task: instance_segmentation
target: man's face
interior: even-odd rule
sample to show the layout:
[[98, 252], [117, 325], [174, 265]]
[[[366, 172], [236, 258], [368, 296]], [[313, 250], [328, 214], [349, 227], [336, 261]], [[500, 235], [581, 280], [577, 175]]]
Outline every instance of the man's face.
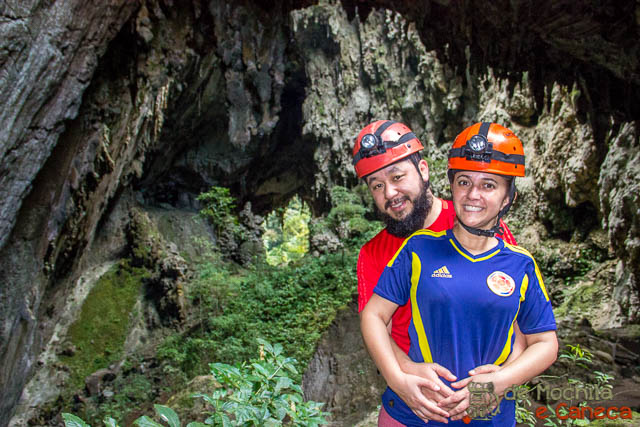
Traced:
[[418, 170], [410, 160], [407, 160], [393, 164], [366, 177], [366, 181], [378, 210], [390, 233], [400, 237], [405, 237], [424, 227], [425, 220], [430, 211], [432, 203], [432, 195], [427, 192], [428, 170], [427, 164], [423, 159], [419, 164]]

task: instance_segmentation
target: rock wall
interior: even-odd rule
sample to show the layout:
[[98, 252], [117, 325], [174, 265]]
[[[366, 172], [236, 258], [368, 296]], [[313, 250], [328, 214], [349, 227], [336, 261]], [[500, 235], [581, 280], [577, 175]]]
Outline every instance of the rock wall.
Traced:
[[502, 1], [492, 2], [410, 1], [228, 2], [221, 0], [174, 2], [170, 0], [87, 2], [67, 0], [54, 2], [8, 1], [0, 5], [0, 278], [0, 389], [0, 420], [8, 420], [38, 356], [53, 335], [62, 305], [83, 273], [127, 250], [123, 233], [131, 208], [158, 205], [196, 209], [195, 195], [213, 185], [229, 186], [243, 207], [249, 200], [257, 213], [265, 213], [299, 193], [319, 216], [327, 209], [329, 185], [356, 183], [350, 162], [351, 139], [364, 124], [376, 118], [389, 117], [407, 122], [426, 145], [436, 189], [445, 192], [441, 179], [447, 145], [460, 129], [476, 120], [496, 120], [510, 127], [524, 140], [530, 177], [522, 182], [521, 213], [523, 223], [541, 223], [547, 235], [566, 240], [581, 238], [602, 227], [618, 262], [612, 303], [621, 307], [615, 322], [637, 322], [640, 268], [638, 128], [640, 84], [637, 3], [576, 4], [572, 1]]

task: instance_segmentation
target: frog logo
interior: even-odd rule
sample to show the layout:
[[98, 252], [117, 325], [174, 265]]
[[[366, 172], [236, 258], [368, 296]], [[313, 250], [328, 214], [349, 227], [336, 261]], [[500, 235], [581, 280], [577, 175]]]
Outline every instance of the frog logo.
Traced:
[[490, 290], [495, 294], [499, 296], [506, 297], [512, 295], [515, 289], [515, 282], [512, 277], [505, 273], [500, 271], [495, 271], [487, 277], [487, 284]]

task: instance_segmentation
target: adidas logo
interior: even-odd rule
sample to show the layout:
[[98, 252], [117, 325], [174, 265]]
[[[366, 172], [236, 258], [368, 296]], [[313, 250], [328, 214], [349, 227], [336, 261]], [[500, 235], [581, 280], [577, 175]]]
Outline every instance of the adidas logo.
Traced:
[[449, 278], [453, 278], [446, 266], [443, 266], [432, 273], [431, 277]]

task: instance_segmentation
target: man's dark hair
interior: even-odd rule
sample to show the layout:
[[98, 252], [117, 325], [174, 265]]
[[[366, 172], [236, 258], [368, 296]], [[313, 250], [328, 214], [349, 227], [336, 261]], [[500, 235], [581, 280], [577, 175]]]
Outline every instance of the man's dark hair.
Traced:
[[424, 159], [422, 157], [422, 156], [420, 152], [416, 152], [414, 153], [413, 153], [405, 159], [407, 159], [411, 161], [419, 172], [420, 172], [419, 166], [419, 162]]

